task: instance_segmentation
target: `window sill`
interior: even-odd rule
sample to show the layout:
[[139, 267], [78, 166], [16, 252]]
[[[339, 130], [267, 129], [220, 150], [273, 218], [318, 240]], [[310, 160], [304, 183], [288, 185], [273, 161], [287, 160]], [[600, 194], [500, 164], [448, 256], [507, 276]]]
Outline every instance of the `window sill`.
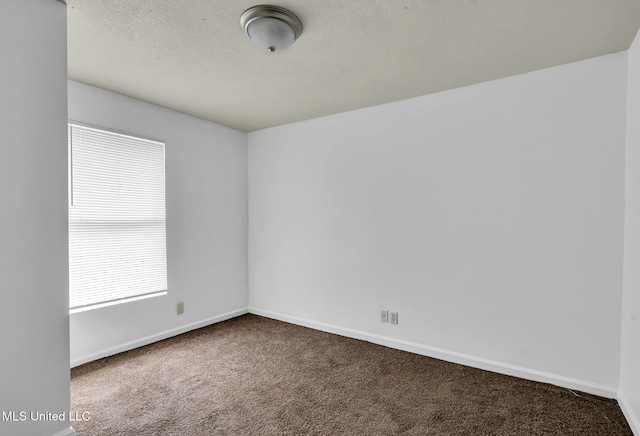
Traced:
[[89, 311], [106, 307], [122, 304], [140, 300], [166, 295], [168, 291], [161, 291], [159, 292], [133, 297], [123, 299], [109, 302], [101, 303], [70, 309], [69, 314], [73, 314], [78, 313]]

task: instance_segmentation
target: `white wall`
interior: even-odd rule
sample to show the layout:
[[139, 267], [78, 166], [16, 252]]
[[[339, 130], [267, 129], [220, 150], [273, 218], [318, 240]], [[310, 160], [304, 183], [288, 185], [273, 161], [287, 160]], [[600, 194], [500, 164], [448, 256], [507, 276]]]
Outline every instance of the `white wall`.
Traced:
[[26, 421], [13, 422], [0, 419], [0, 434], [16, 436], [50, 435], [70, 429], [69, 421], [30, 420], [30, 412], [69, 413], [68, 258], [67, 238], [66, 77], [66, 10], [62, 3], [49, 0], [3, 2], [0, 17], [0, 258], [0, 293], [2, 297], [2, 314], [0, 318], [0, 412], [27, 413]]
[[[626, 54], [621, 53], [423, 97], [249, 133], [249, 285], [250, 311], [460, 362], [615, 397], [619, 379], [620, 327], [623, 239]], [[399, 311], [400, 324], [396, 326], [379, 323], [379, 309]]]
[[640, 36], [636, 36], [635, 42], [628, 52], [627, 132], [626, 163], [626, 193], [624, 265], [622, 326], [621, 374], [620, 383], [620, 402], [626, 415], [636, 434], [640, 434], [640, 268]]
[[[73, 365], [147, 343], [247, 311], [247, 134], [242, 132], [79, 83], [69, 82], [69, 119], [115, 130], [165, 141], [166, 172], [168, 295], [75, 314], [71, 314], [71, 361]], [[184, 301], [185, 314], [176, 316], [175, 304]]]

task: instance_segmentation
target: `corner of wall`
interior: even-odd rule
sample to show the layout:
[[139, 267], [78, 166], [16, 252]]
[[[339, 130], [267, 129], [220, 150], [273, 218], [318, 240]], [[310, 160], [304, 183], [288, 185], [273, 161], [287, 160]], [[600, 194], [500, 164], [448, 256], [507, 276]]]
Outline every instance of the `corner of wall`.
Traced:
[[627, 52], [627, 87], [626, 120], [625, 173], [625, 210], [623, 283], [621, 309], [621, 338], [619, 391], [617, 396], [619, 404], [634, 433], [640, 436], [640, 375], [637, 370], [640, 365], [640, 351], [637, 346], [640, 336], [640, 322], [638, 322], [640, 298], [640, 229], [637, 224], [640, 219], [640, 127], [637, 122], [631, 122], [640, 119], [640, 31]]
[[640, 435], [640, 418], [635, 414], [633, 409], [628, 402], [626, 397], [621, 388], [617, 395], [617, 400], [620, 407], [634, 435]]

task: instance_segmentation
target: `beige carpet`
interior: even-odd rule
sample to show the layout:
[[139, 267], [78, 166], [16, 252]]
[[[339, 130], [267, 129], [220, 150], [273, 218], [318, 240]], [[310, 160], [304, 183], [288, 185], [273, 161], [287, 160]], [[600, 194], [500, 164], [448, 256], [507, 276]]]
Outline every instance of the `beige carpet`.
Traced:
[[84, 436], [147, 435], [436, 435], [632, 435], [615, 401], [541, 383], [532, 382], [445, 362], [252, 315], [246, 315], [141, 348], [72, 369], [72, 413], [89, 412], [91, 419], [73, 424]]

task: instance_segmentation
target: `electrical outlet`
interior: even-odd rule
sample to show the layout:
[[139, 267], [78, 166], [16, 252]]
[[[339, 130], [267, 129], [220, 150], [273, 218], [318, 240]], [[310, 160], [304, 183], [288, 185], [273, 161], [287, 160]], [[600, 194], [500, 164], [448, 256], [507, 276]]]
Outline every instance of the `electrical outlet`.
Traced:
[[184, 313], [184, 303], [180, 302], [181, 303], [177, 303], [176, 307], [177, 315], [180, 315]]
[[385, 323], [389, 322], [389, 317], [388, 319], [389, 312], [386, 310], [381, 310], [381, 317], [380, 321]]
[[391, 312], [390, 315], [390, 323], [393, 324], [398, 324], [398, 313], [396, 312]]

